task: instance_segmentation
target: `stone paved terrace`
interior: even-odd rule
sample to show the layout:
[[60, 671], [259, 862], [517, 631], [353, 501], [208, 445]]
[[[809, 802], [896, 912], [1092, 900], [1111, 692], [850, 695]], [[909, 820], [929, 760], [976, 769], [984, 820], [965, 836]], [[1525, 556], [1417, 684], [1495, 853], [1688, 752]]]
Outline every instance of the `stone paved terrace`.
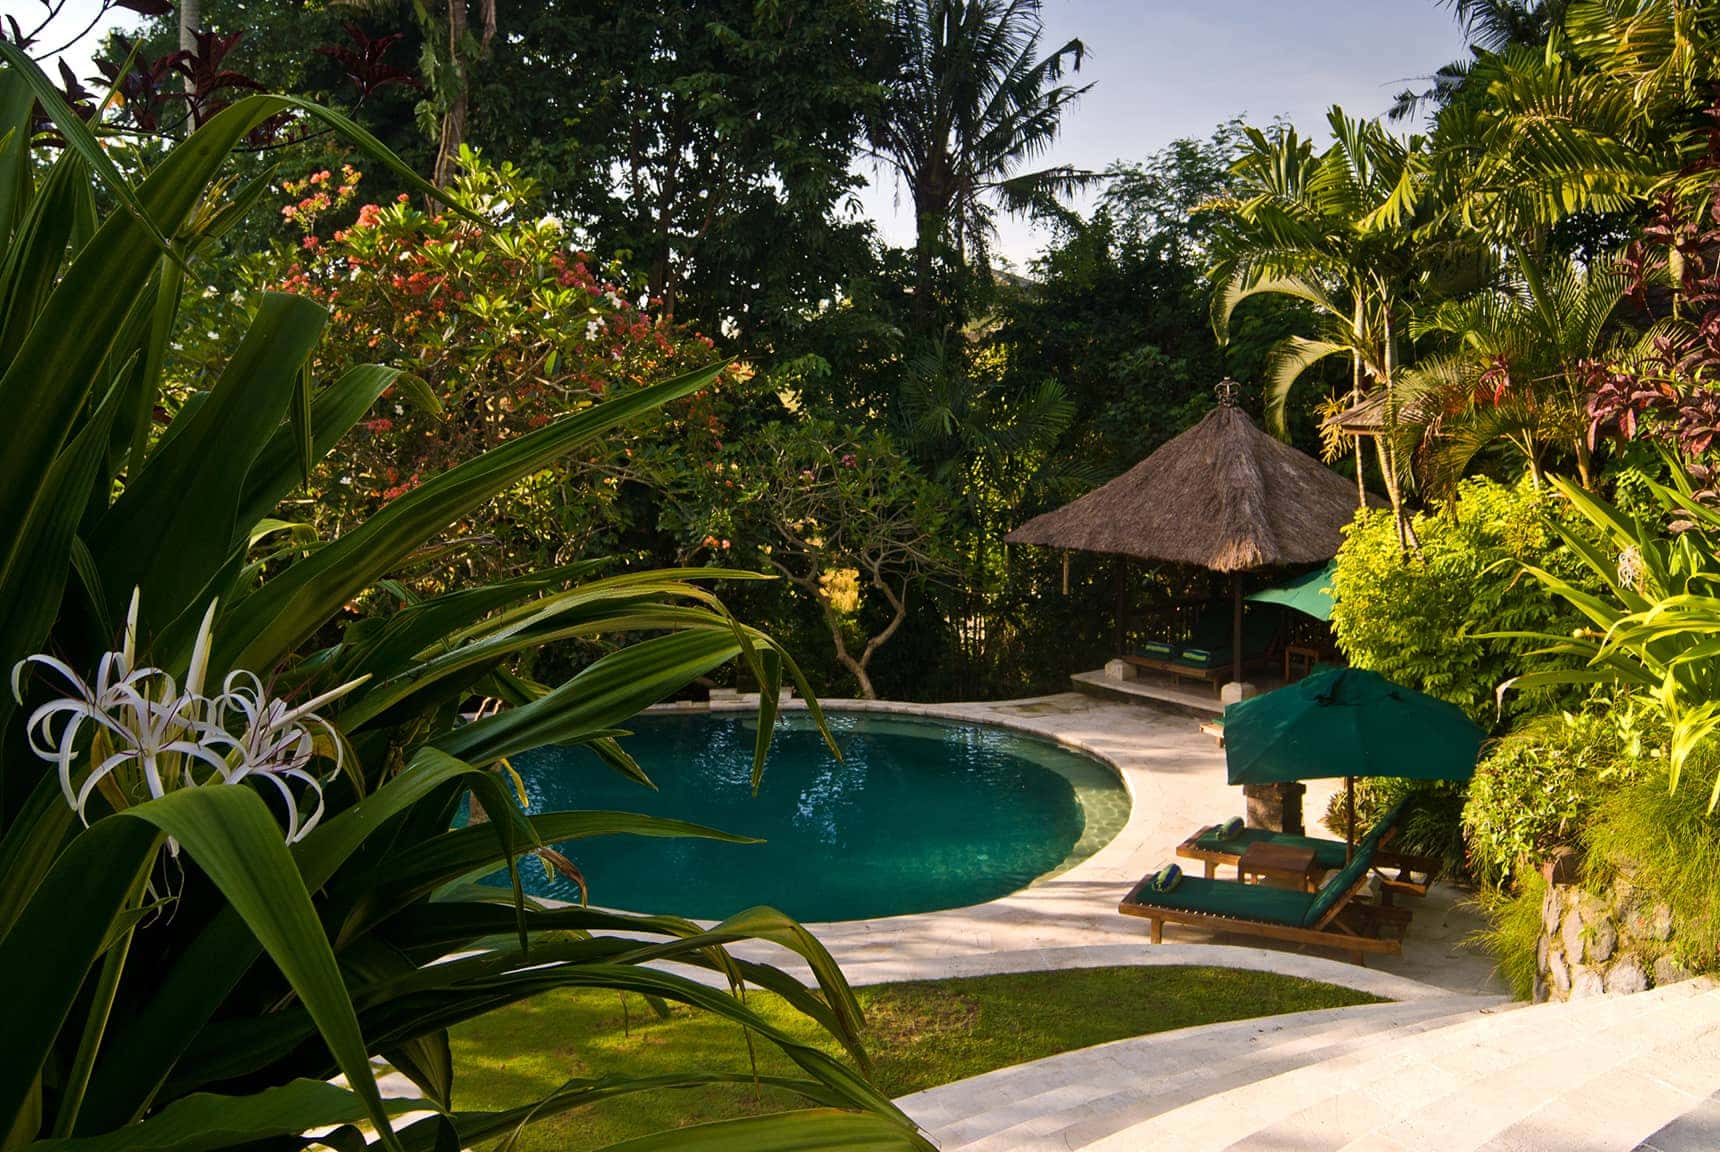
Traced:
[[[1163, 945], [1148, 943], [1148, 923], [1116, 912], [1117, 902], [1139, 878], [1174, 857], [1175, 846], [1199, 827], [1243, 812], [1241, 790], [1226, 784], [1223, 751], [1200, 730], [1198, 718], [1158, 707], [1107, 701], [1072, 692], [1028, 700], [920, 706], [895, 702], [825, 701], [827, 707], [998, 723], [1037, 734], [1098, 756], [1121, 775], [1133, 804], [1125, 828], [1104, 848], [1070, 869], [996, 901], [967, 908], [880, 919], [812, 925], [817, 934], [845, 969], [864, 966], [868, 983], [975, 970], [984, 954], [1103, 947], [1138, 951], [1141, 963], [1238, 963], [1230, 949], [1211, 949], [1213, 943], [1239, 946], [1249, 965], [1301, 975], [1311, 973], [1306, 964], [1348, 984], [1335, 953], [1167, 924]], [[1369, 957], [1368, 965], [1380, 971], [1460, 994], [1493, 994], [1503, 990], [1493, 975], [1490, 959], [1461, 944], [1483, 924], [1459, 890], [1439, 885], [1424, 900], [1407, 901], [1416, 914], [1401, 956]], [[1310, 781], [1304, 808], [1311, 831], [1341, 781]]]

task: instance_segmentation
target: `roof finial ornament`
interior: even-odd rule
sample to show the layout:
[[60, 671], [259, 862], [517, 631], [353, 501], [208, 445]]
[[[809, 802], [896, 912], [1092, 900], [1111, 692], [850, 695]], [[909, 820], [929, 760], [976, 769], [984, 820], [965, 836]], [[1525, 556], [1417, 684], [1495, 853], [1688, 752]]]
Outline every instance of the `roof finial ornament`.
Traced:
[[1241, 391], [1241, 385], [1232, 378], [1227, 377], [1215, 386], [1220, 405], [1227, 408], [1235, 407]]

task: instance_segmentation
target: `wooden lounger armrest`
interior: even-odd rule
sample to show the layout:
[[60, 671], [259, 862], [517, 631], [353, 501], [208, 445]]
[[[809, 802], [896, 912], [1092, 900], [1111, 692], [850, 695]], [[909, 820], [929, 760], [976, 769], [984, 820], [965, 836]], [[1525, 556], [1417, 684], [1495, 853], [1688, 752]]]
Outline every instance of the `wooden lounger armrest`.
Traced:
[[1222, 852], [1200, 847], [1198, 843], [1199, 839], [1215, 829], [1218, 825], [1209, 825], [1199, 829], [1176, 847], [1175, 855], [1181, 858], [1203, 862], [1205, 877], [1209, 879], [1215, 878], [1217, 868], [1221, 865], [1233, 866], [1239, 861], [1239, 854], [1232, 852]]

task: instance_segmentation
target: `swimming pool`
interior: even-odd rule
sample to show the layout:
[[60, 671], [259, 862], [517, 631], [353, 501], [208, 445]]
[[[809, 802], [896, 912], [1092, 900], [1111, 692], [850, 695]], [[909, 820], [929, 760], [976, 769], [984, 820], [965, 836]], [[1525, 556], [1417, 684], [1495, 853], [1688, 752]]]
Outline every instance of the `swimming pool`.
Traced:
[[[862, 919], [964, 906], [995, 899], [1085, 858], [1111, 839], [1127, 820], [1128, 795], [1112, 770], [1092, 758], [995, 726], [872, 714], [832, 713], [828, 721], [845, 758], [837, 761], [803, 712], [781, 717], [759, 794], [749, 790], [756, 718], [703, 713], [645, 715], [629, 723], [635, 734], [622, 742], [659, 788], [655, 793], [607, 769], [585, 748], [545, 747], [514, 757], [533, 812], [584, 808], [628, 811], [677, 818], [763, 839], [759, 844], [617, 836], [591, 838], [558, 845], [585, 875], [595, 905], [715, 920], [762, 903], [807, 921]], [[578, 887], [529, 863], [520, 870], [527, 889], [537, 895], [577, 900]]]

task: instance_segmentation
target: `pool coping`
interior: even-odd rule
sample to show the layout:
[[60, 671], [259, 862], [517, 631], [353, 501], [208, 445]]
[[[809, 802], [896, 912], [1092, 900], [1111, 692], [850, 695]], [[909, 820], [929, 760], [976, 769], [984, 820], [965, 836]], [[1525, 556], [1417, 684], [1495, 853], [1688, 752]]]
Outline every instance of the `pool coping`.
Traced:
[[[1167, 816], [1160, 805], [1174, 791], [1183, 807], [1193, 799], [1203, 812], [1234, 802], [1224, 781], [1222, 752], [1187, 716], [1069, 693], [1001, 701], [925, 704], [883, 700], [819, 699], [825, 711], [893, 715], [997, 726], [1047, 741], [1103, 763], [1121, 782], [1129, 798], [1129, 818], [1107, 844], [1064, 871], [1048, 874], [1009, 894], [976, 905], [873, 919], [806, 924], [857, 985], [1029, 970], [1116, 964], [1201, 965], [1246, 968], [1319, 980], [1398, 1000], [1496, 991], [1468, 970], [1452, 981], [1430, 981], [1320, 955], [1220, 942], [1148, 942], [1145, 926], [1116, 912], [1117, 901], [1132, 883], [1170, 858], [1176, 842], [1196, 825], [1194, 817]], [[691, 702], [654, 706], [652, 713], [725, 715], [756, 712], [757, 696], [711, 703]], [[741, 954], [804, 972], [778, 949], [739, 945]], [[1317, 782], [1310, 785], [1310, 813], [1322, 810], [1325, 790]], [[805, 710], [804, 700], [784, 700], [782, 710]], [[1220, 819], [1229, 813], [1213, 812], [1200, 820]]]

